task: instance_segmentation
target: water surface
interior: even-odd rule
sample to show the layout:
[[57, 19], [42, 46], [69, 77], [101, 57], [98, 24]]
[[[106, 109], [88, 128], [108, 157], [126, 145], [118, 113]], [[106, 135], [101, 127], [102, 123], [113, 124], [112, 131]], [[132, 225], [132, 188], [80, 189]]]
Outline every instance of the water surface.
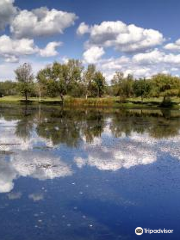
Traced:
[[[143, 238], [144, 239], [179, 239], [180, 200], [180, 111], [152, 110], [86, 109], [63, 109], [59, 107], [45, 106], [21, 106], [0, 105], [0, 240], [110, 240]], [[173, 229], [174, 233], [170, 235], [166, 234], [136, 236], [134, 231], [136, 227], [155, 229]]]

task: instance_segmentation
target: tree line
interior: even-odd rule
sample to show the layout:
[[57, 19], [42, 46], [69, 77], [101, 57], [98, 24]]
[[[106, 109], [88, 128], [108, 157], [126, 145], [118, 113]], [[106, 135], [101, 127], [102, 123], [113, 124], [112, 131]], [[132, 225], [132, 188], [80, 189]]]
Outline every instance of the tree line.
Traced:
[[137, 97], [141, 97], [141, 99], [155, 97], [171, 97], [175, 96], [180, 97], [180, 78], [169, 74], [164, 74], [160, 73], [149, 78], [135, 78], [131, 75], [126, 76], [121, 72], [116, 72], [111, 80], [111, 84], [107, 85], [107, 81], [102, 72], [97, 70], [96, 66], [93, 64], [84, 67], [81, 61], [73, 59], [71, 59], [66, 63], [55, 62], [51, 65], [47, 66], [38, 72], [34, 77], [31, 65], [26, 63], [20, 66], [15, 70], [16, 82], [10, 81], [0, 82], [0, 96], [19, 95], [23, 95], [27, 101], [29, 97], [60, 97], [62, 102], [64, 102], [64, 96], [67, 95], [73, 97], [91, 98], [110, 96], [119, 96], [122, 102], [123, 101], [128, 98]]

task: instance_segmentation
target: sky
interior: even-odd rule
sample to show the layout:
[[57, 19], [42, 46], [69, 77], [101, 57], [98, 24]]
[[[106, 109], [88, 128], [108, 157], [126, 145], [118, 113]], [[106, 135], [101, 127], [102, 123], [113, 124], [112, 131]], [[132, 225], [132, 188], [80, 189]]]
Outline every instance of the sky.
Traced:
[[116, 71], [123, 72], [125, 75], [132, 74], [137, 78], [144, 77], [149, 77], [158, 73], [168, 73], [178, 76], [180, 75], [180, 34], [179, 27], [180, 17], [179, 13], [180, 5], [180, 0], [90, 0], [33, 0], [29, 1], [21, 0], [0, 0], [0, 80], [15, 79], [14, 70], [20, 65], [26, 62], [31, 64], [35, 73], [47, 65], [55, 61], [64, 62], [71, 58], [80, 59], [86, 67], [89, 64], [96, 64], [97, 68], [102, 72], [109, 82]]

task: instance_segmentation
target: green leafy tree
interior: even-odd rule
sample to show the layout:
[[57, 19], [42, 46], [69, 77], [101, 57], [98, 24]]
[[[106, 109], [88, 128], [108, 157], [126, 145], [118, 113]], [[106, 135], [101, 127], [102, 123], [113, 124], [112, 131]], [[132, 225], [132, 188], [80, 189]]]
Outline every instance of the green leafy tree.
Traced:
[[89, 64], [86, 71], [84, 73], [83, 78], [83, 82], [85, 94], [86, 100], [88, 97], [89, 96], [90, 96], [92, 91], [93, 81], [94, 78], [96, 73], [96, 66], [93, 64]]
[[[169, 92], [169, 94], [172, 91], [172, 94], [172, 96], [174, 91], [173, 91], [171, 90], [178, 90], [180, 89], [180, 79], [177, 77], [172, 76], [169, 74], [156, 74], [158, 75], [154, 75], [151, 79], [152, 83], [152, 89], [154, 92], [154, 88], [157, 89], [158, 95], [161, 96], [166, 95], [165, 92]], [[177, 92], [178, 94], [178, 91]]]
[[135, 80], [133, 84], [133, 91], [135, 96], [137, 97], [141, 97], [142, 102], [143, 100], [143, 98], [147, 97], [149, 95], [151, 88], [149, 81], [148, 81], [145, 79], [138, 79], [140, 80]]
[[95, 73], [93, 80], [93, 84], [95, 95], [95, 96], [99, 96], [97, 97], [101, 98], [105, 91], [105, 89], [106, 83], [105, 78], [101, 72], [99, 71]]
[[16, 79], [18, 82], [18, 88], [21, 94], [24, 95], [26, 101], [28, 100], [28, 96], [33, 92], [33, 81], [34, 77], [32, 73], [32, 68], [30, 64], [25, 63], [19, 67], [15, 70], [16, 78]]
[[52, 66], [49, 66], [42, 70], [37, 74], [37, 79], [39, 84], [39, 88], [42, 94], [43, 91], [47, 93], [47, 95], [52, 96], [50, 97], [60, 96], [63, 104], [64, 102], [64, 95], [69, 93], [71, 94], [73, 90], [78, 88], [78, 86], [81, 82], [81, 77], [83, 68], [81, 62], [77, 60], [73, 59], [69, 60], [67, 64], [63, 64], [56, 62], [54, 62]]
[[68, 63], [63, 65], [63, 74], [66, 81], [67, 90], [67, 94], [72, 95], [70, 96], [78, 97], [82, 95], [83, 93], [83, 87], [82, 80], [83, 70], [84, 68], [81, 61], [73, 59], [71, 59], [67, 62]]
[[52, 98], [52, 95], [51, 95], [49, 86], [51, 85], [51, 68], [52, 67], [48, 66], [46, 68], [39, 71], [36, 78], [37, 78], [38, 90], [39, 96], [41, 100], [41, 97], [47, 96], [51, 96]]
[[133, 77], [132, 75], [128, 75], [126, 78], [122, 72], [116, 72], [111, 82], [113, 87], [114, 94], [117, 96], [120, 96], [121, 100], [123, 100], [127, 98], [132, 96], [133, 94]]
[[0, 96], [2, 97], [4, 96], [17, 95], [17, 82], [13, 82], [8, 80], [9, 81], [0, 82]]

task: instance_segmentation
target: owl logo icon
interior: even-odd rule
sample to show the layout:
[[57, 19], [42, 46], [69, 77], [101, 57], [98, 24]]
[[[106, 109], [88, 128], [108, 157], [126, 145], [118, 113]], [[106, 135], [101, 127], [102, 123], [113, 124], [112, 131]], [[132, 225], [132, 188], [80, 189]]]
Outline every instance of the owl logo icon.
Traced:
[[143, 229], [141, 227], [137, 227], [135, 230], [136, 235], [142, 235], [143, 233]]

